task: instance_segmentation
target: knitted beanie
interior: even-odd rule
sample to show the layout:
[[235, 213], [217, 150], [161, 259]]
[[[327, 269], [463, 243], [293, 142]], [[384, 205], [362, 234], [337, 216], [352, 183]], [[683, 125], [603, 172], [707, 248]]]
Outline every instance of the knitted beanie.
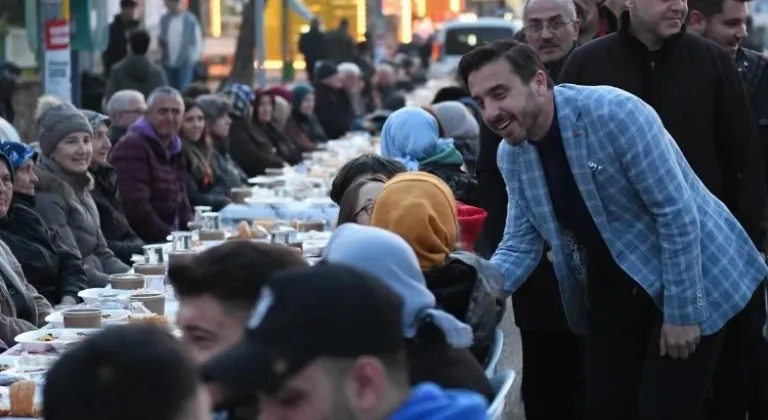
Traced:
[[88, 120], [84, 114], [76, 108], [70, 104], [65, 103], [61, 103], [52, 106], [44, 111], [40, 116], [39, 121], [39, 130], [38, 139], [43, 156], [49, 157], [63, 139], [73, 133], [82, 132], [92, 135], [93, 131]]

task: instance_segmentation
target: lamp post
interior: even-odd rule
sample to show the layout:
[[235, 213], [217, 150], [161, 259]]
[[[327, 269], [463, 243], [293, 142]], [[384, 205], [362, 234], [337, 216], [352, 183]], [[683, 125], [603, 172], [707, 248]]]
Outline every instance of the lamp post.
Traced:
[[252, 0], [254, 3], [254, 27], [257, 53], [256, 66], [257, 80], [260, 87], [265, 88], [267, 85], [267, 77], [265, 68], [266, 54], [264, 17], [265, 7], [265, 0]]

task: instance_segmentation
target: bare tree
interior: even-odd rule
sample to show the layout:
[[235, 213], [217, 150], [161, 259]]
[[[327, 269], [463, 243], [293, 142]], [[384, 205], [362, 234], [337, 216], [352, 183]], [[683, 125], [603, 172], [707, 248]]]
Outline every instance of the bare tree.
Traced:
[[229, 76], [229, 82], [234, 83], [242, 83], [250, 86], [253, 84], [255, 72], [254, 65], [255, 54], [254, 53], [256, 41], [255, 36], [255, 31], [254, 0], [248, 0], [243, 8], [242, 15], [242, 22], [236, 43], [236, 47], [233, 64]]

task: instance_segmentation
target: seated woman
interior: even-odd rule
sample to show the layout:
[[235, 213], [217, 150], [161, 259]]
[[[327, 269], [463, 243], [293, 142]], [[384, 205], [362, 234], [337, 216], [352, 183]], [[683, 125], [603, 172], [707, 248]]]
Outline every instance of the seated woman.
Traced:
[[289, 118], [284, 129], [285, 135], [289, 138], [293, 138], [304, 152], [314, 150], [316, 144], [327, 142], [328, 139], [314, 112], [315, 104], [315, 100], [314, 89], [309, 85], [301, 83], [295, 85], [292, 91], [292, 97], [291, 110]]
[[229, 191], [247, 184], [249, 178], [231, 156], [229, 134], [232, 121], [229, 115], [230, 105], [226, 100], [217, 95], [202, 95], [196, 99], [197, 104], [203, 112], [205, 118], [205, 122], [212, 144], [211, 161], [214, 177], [222, 182]]
[[[52, 311], [51, 305], [26, 279], [20, 265], [9, 248], [4, 242], [0, 241], [0, 303], [0, 340], [12, 346], [15, 337], [19, 334], [37, 329], [45, 325], [45, 319]], [[5, 155], [0, 155], [0, 208], [1, 213], [6, 214], [11, 204], [14, 186], [14, 180], [12, 168], [10, 161]]]
[[133, 230], [130, 226], [124, 214], [122, 202], [119, 196], [114, 168], [106, 160], [112, 145], [109, 136], [110, 122], [107, 116], [88, 110], [83, 110], [94, 132], [94, 136], [92, 140], [93, 154], [89, 171], [94, 181], [94, 186], [91, 194], [98, 210], [102, 233], [106, 239], [108, 247], [122, 261], [127, 264], [131, 264], [131, 257], [135, 254], [142, 254], [144, 243]]
[[351, 185], [343, 195], [339, 208], [339, 212], [336, 227], [346, 223], [356, 223], [365, 225], [369, 225], [371, 213], [375, 200], [381, 192], [388, 179], [382, 175], [371, 175], [360, 178]]
[[445, 136], [453, 139], [455, 146], [462, 156], [469, 173], [474, 174], [476, 161], [479, 153], [480, 139], [480, 126], [475, 118], [467, 107], [460, 102], [453, 101], [449, 101], [429, 106], [436, 116], [439, 124], [443, 128]]
[[406, 240], [415, 252], [428, 287], [437, 299], [437, 305], [472, 327], [474, 334], [472, 352], [481, 363], [485, 363], [493, 343], [495, 330], [503, 312], [505, 296], [501, 292], [503, 281], [502, 275], [488, 262], [469, 253], [455, 252], [455, 246], [459, 241], [456, 202], [448, 186], [436, 176], [423, 172], [414, 172], [396, 175], [386, 184], [376, 200], [371, 213], [371, 225], [396, 233]]
[[203, 112], [197, 102], [184, 98], [184, 113], [179, 133], [182, 144], [182, 152], [186, 158], [187, 168], [187, 192], [191, 206], [211, 206], [214, 211], [218, 211], [232, 201], [228, 197], [229, 190], [226, 185], [221, 179], [217, 179], [213, 171], [212, 156], [212, 146], [211, 141], [206, 132]]
[[476, 206], [476, 180], [463, 170], [464, 160], [461, 154], [454, 145], [452, 140], [441, 137], [441, 128], [436, 118], [424, 109], [413, 107], [406, 107], [395, 112], [386, 120], [380, 138], [382, 156], [399, 160], [411, 171], [419, 170], [431, 173], [442, 179], [452, 190], [457, 200], [465, 204]]
[[0, 145], [0, 172], [8, 172], [14, 179], [11, 202], [4, 213], [0, 208], [0, 238], [9, 248], [21, 266], [25, 277], [32, 286], [53, 305], [75, 305], [78, 300], [77, 293], [87, 287], [87, 280], [81, 259], [78, 253], [66, 247], [58, 236], [48, 229], [45, 223], [34, 210], [35, 202], [35, 186], [38, 181], [34, 168], [38, 153], [23, 143], [8, 142], [2, 141]]
[[92, 131], [86, 116], [71, 105], [62, 103], [50, 107], [42, 113], [39, 123], [39, 140], [43, 158], [36, 168], [38, 180], [35, 209], [51, 229], [60, 236], [67, 247], [80, 253], [89, 283], [89, 287], [102, 287], [108, 284], [108, 274], [128, 272], [129, 267], [117, 258], [108, 247], [100, 228], [100, 217], [95, 203], [90, 192], [93, 181], [88, 171], [92, 156]]
[[382, 229], [354, 224], [345, 224], [336, 230], [329, 241], [323, 255], [323, 262], [350, 266], [378, 279], [390, 287], [401, 296], [403, 305], [403, 334], [407, 338], [408, 356], [411, 383], [432, 382], [446, 388], [468, 389], [479, 393], [492, 402], [494, 392], [481, 366], [468, 349], [473, 341], [472, 328], [445, 311], [436, 308], [435, 296], [428, 290], [416, 256], [407, 242], [397, 235]]
[[301, 153], [295, 143], [289, 139], [275, 123], [274, 117], [275, 103], [274, 97], [262, 91], [256, 91], [253, 103], [254, 109], [252, 118], [254, 134], [269, 142], [275, 149], [278, 155], [286, 162], [290, 165], [297, 165], [301, 160]]
[[230, 115], [232, 119], [229, 133], [231, 152], [233, 158], [249, 178], [265, 174], [267, 168], [282, 168], [287, 164], [276, 152], [275, 147], [262, 131], [257, 130], [252, 120], [254, 109], [253, 104], [255, 95], [250, 86], [234, 83], [226, 86], [222, 94], [229, 98], [231, 105]]

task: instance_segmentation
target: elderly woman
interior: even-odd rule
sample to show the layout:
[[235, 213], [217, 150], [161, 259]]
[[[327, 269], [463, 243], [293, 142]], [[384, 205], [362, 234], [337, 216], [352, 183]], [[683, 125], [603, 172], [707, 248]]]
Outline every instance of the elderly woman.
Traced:
[[299, 83], [293, 89], [290, 117], [287, 122], [284, 131], [287, 137], [295, 139], [300, 148], [304, 151], [309, 151], [313, 150], [316, 144], [326, 142], [328, 139], [314, 112], [315, 104], [315, 99], [314, 90], [310, 85]]
[[131, 263], [132, 254], [142, 254], [144, 243], [133, 230], [130, 226], [124, 214], [122, 202], [119, 196], [114, 168], [107, 161], [107, 157], [112, 146], [109, 135], [110, 129], [110, 121], [107, 116], [92, 111], [84, 110], [83, 112], [88, 119], [94, 133], [92, 141], [93, 154], [89, 171], [94, 181], [94, 187], [91, 193], [99, 214], [101, 229], [110, 250], [122, 261], [127, 264]]
[[278, 155], [286, 162], [290, 165], [298, 164], [301, 160], [301, 153], [295, 143], [284, 134], [281, 128], [277, 125], [275, 117], [276, 103], [275, 97], [265, 92], [260, 91], [256, 91], [253, 103], [254, 110], [252, 118], [254, 133], [269, 142], [275, 149]]
[[212, 144], [212, 154], [211, 158], [214, 176], [222, 181], [229, 190], [247, 185], [248, 177], [231, 156], [229, 146], [229, 134], [232, 120], [229, 114], [230, 106], [229, 102], [217, 95], [202, 95], [195, 100], [205, 116], [205, 122]]
[[480, 137], [480, 126], [477, 120], [468, 108], [463, 103], [456, 101], [449, 101], [436, 104], [430, 106], [430, 109], [434, 112], [441, 127], [443, 128], [445, 136], [453, 139], [455, 146], [462, 156], [465, 164], [469, 173], [474, 173], [475, 166], [479, 151]]
[[211, 206], [214, 211], [218, 211], [231, 202], [228, 196], [229, 190], [224, 182], [214, 174], [212, 159], [212, 143], [206, 131], [204, 114], [199, 105], [193, 100], [186, 98], [184, 102], [184, 114], [180, 131], [182, 150], [187, 162], [187, 191], [190, 202], [193, 206]]
[[[45, 324], [45, 317], [50, 314], [52, 309], [50, 303], [26, 280], [23, 270], [10, 249], [4, 242], [0, 241], [0, 340], [5, 343], [12, 344], [16, 335], [37, 329]], [[14, 175], [10, 159], [6, 156], [0, 153], [0, 213], [6, 215], [11, 204], [14, 187]]]
[[472, 327], [474, 334], [472, 352], [481, 363], [485, 363], [492, 345], [496, 327], [501, 318], [505, 298], [501, 292], [503, 281], [502, 274], [487, 262], [469, 253], [455, 252], [456, 243], [460, 242], [456, 202], [448, 186], [436, 176], [422, 172], [411, 172], [397, 175], [386, 183], [372, 206], [370, 224], [395, 233], [404, 238], [415, 252], [427, 286], [436, 297], [438, 306]]
[[39, 181], [37, 188], [36, 210], [51, 229], [61, 237], [66, 246], [79, 252], [83, 260], [90, 287], [102, 287], [108, 285], [108, 274], [127, 272], [130, 268], [117, 258], [109, 248], [101, 230], [99, 213], [90, 192], [93, 182], [88, 170], [90, 166], [93, 153], [92, 138], [93, 134], [90, 124], [85, 115], [71, 105], [63, 103], [50, 106], [39, 116], [39, 141], [43, 158], [36, 168]]
[[432, 114], [423, 109], [414, 107], [406, 107], [395, 112], [386, 120], [380, 137], [381, 145], [381, 155], [401, 161], [411, 171], [422, 171], [431, 173], [442, 179], [451, 189], [456, 199], [465, 204], [477, 206], [475, 193], [477, 181], [463, 170], [464, 162], [463, 156], [455, 147], [452, 139], [445, 138], [441, 135], [442, 129], [437, 120]]
[[44, 222], [34, 210], [35, 202], [35, 186], [38, 180], [34, 168], [38, 154], [32, 148], [22, 143], [8, 142], [0, 142], [0, 152], [5, 159], [0, 160], [0, 166], [10, 165], [8, 171], [14, 178], [11, 203], [5, 212], [0, 212], [0, 238], [8, 247], [21, 265], [25, 277], [30, 284], [52, 304], [73, 305], [78, 301], [78, 292], [86, 288], [87, 280], [80, 256], [65, 246], [57, 235], [50, 231]]

